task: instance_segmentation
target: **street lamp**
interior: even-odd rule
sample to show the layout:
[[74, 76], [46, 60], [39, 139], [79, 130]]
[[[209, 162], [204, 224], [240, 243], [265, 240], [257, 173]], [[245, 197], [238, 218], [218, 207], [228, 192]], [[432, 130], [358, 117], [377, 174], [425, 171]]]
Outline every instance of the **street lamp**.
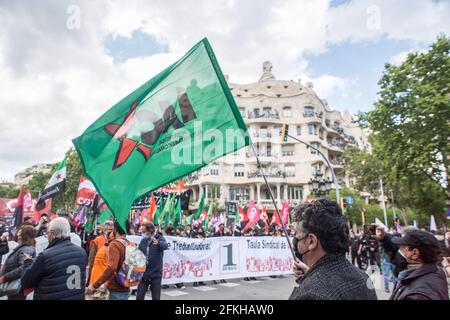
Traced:
[[323, 174], [321, 173], [315, 173], [313, 178], [311, 178], [308, 184], [312, 192], [320, 196], [326, 195], [332, 188], [332, 181], [328, 179], [322, 178]]

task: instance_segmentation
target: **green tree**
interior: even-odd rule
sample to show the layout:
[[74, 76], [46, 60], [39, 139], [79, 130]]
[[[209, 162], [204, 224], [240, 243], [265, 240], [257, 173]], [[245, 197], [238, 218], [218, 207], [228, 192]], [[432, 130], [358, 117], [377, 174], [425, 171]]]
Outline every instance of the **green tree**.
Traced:
[[380, 187], [377, 181], [383, 180], [386, 196], [394, 195], [395, 207], [406, 223], [416, 218], [421, 224], [428, 224], [430, 214], [434, 214], [439, 222], [445, 220], [441, 212], [446, 199], [450, 200], [449, 183], [449, 160], [450, 106], [450, 39], [441, 35], [426, 53], [410, 53], [405, 62], [398, 66], [386, 64], [384, 72], [379, 82], [380, 87], [379, 98], [373, 111], [358, 115], [360, 124], [370, 130], [371, 154], [357, 149], [348, 149], [344, 154], [346, 172], [357, 180], [355, 187], [359, 191], [367, 191], [378, 197]]
[[77, 153], [73, 147], [66, 153], [67, 161], [67, 177], [65, 189], [65, 192], [55, 197], [52, 206], [54, 210], [63, 209], [70, 210], [74, 207], [77, 193], [81, 176], [83, 175], [83, 171], [82, 167], [81, 162]]
[[[56, 196], [52, 202], [52, 210], [55, 211], [59, 209], [64, 209], [71, 210], [74, 206], [79, 184], [80, 178], [83, 174], [81, 162], [75, 150], [72, 148], [66, 153], [67, 159], [67, 179], [64, 193]], [[48, 173], [38, 173], [34, 174], [30, 181], [24, 186], [24, 190], [30, 189], [32, 192], [32, 197], [37, 199], [40, 191], [44, 189], [57, 167], [59, 163], [56, 163]]]
[[40, 192], [44, 189], [51, 177], [52, 173], [56, 168], [57, 165], [54, 165], [51, 171], [44, 173], [39, 172], [33, 175], [29, 182], [24, 186], [24, 190], [30, 189], [33, 198], [37, 199], [39, 195]]
[[413, 184], [422, 183], [430, 179], [447, 191], [447, 199], [450, 199], [450, 146], [449, 142], [450, 130], [450, 38], [441, 35], [426, 53], [413, 52], [409, 54], [405, 62], [398, 66], [386, 64], [384, 72], [379, 83], [380, 87], [379, 98], [375, 105], [374, 110], [367, 113], [365, 119], [374, 138], [377, 142], [376, 147], [373, 151], [389, 166], [393, 184], [401, 184], [404, 177], [408, 177]]
[[20, 191], [18, 187], [14, 186], [0, 186], [0, 198], [16, 198], [18, 195], [19, 191]]

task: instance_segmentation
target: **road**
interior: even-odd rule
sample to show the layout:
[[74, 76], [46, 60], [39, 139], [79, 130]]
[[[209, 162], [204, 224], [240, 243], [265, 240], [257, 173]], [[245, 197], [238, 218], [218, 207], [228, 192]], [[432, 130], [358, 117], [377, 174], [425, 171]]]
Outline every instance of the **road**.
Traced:
[[[214, 285], [208, 281], [206, 286], [193, 287], [191, 283], [186, 285], [186, 289], [178, 289], [171, 285], [169, 289], [162, 289], [161, 300], [255, 300], [287, 300], [296, 284], [293, 276], [283, 276], [283, 278], [260, 277], [255, 281], [245, 281], [241, 279], [228, 280], [227, 283]], [[390, 294], [384, 292], [383, 279], [377, 272], [370, 276], [375, 287], [377, 295], [379, 300], [385, 300], [389, 299]], [[151, 293], [146, 294], [146, 300], [151, 300]], [[135, 296], [131, 295], [129, 300], [135, 300]], [[32, 293], [27, 298], [27, 300], [32, 299]], [[0, 300], [6, 300], [6, 297], [1, 297]], [[392, 291], [392, 282], [390, 286]]]
[[[161, 300], [254, 300], [287, 300], [296, 284], [293, 276], [285, 276], [282, 278], [274, 278], [266, 277], [256, 278], [256, 281], [245, 281], [241, 279], [228, 280], [227, 283], [214, 285], [208, 282], [206, 286], [194, 287], [190, 284], [186, 284], [186, 289], [181, 290], [176, 288], [172, 285], [169, 289], [162, 289]], [[375, 287], [377, 295], [379, 300], [387, 300], [391, 294], [384, 292], [383, 279], [378, 272], [370, 276]], [[151, 298], [151, 294], [147, 293], [146, 300]], [[130, 300], [134, 300], [136, 296], [130, 296]], [[390, 285], [392, 291], [392, 282]]]

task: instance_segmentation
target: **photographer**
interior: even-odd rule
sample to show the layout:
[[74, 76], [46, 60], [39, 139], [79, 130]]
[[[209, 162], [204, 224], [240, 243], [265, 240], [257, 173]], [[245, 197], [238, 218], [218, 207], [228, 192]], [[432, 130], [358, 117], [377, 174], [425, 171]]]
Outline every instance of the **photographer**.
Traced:
[[44, 213], [41, 216], [38, 226], [36, 227], [37, 233], [36, 237], [47, 235], [48, 226], [49, 218], [48, 220], [48, 215]]
[[351, 229], [350, 232], [350, 237], [349, 250], [352, 264], [355, 265], [355, 260], [356, 260], [358, 268], [361, 269], [361, 263], [360, 254], [358, 254], [358, 251], [360, 247], [360, 241], [359, 237], [355, 235], [355, 234]]
[[376, 235], [376, 225], [372, 225], [374, 226], [369, 227], [369, 230], [367, 240], [367, 246], [369, 254], [370, 266], [371, 266], [372, 274], [375, 272], [374, 265], [376, 264], [378, 267], [381, 276], [382, 274], [381, 262], [380, 258], [379, 249], [379, 244]]

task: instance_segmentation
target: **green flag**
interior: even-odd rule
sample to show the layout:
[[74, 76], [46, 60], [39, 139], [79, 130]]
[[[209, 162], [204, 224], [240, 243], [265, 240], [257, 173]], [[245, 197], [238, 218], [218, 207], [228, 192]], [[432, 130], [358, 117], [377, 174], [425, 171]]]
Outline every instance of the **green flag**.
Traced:
[[92, 212], [91, 214], [88, 214], [88, 217], [84, 226], [85, 226], [86, 230], [90, 233], [94, 230], [95, 224], [95, 216]]
[[165, 226], [168, 227], [172, 219], [173, 215], [175, 199], [175, 195], [174, 194], [170, 196], [170, 201], [169, 199], [168, 204], [167, 211], [164, 213], [166, 214], [165, 219]]
[[159, 206], [157, 206], [156, 210], [153, 216], [153, 221], [154, 225], [159, 225], [160, 218], [162, 214], [163, 210], [164, 204], [163, 198], [161, 197]]
[[204, 194], [203, 192], [202, 197], [200, 201], [198, 209], [195, 215], [195, 219], [198, 219], [200, 217], [201, 213], [204, 209], [205, 205], [205, 201]]
[[209, 223], [211, 220], [213, 212], [213, 202], [212, 204], [210, 200], [208, 211], [207, 214], [207, 219], [206, 217], [204, 224], [205, 222], [206, 229], [210, 228], [209, 227]]
[[170, 209], [172, 201], [172, 196], [173, 195], [169, 194], [167, 199], [162, 210], [162, 212], [159, 218], [159, 221], [165, 225], [163, 226], [167, 226], [168, 224], [168, 217], [170, 214]]
[[235, 225], [238, 226], [239, 226], [240, 217], [238, 204], [236, 204], [234, 208], [235, 208]]
[[181, 203], [181, 198], [179, 198], [177, 202], [176, 210], [175, 213], [173, 221], [173, 225], [175, 228], [179, 226], [181, 223], [182, 212]]
[[101, 224], [105, 223], [108, 219], [112, 219], [113, 216], [111, 212], [107, 209], [102, 209], [104, 210], [100, 210], [100, 214], [97, 219], [97, 221], [100, 225]]
[[222, 73], [208, 40], [205, 38], [188, 51], [183, 57], [124, 98], [105, 113], [85, 130], [83, 134], [72, 141], [82, 161], [84, 174], [90, 179], [119, 222], [124, 226], [131, 206], [135, 199], [201, 168], [219, 158], [250, 144], [250, 138], [247, 129]]

